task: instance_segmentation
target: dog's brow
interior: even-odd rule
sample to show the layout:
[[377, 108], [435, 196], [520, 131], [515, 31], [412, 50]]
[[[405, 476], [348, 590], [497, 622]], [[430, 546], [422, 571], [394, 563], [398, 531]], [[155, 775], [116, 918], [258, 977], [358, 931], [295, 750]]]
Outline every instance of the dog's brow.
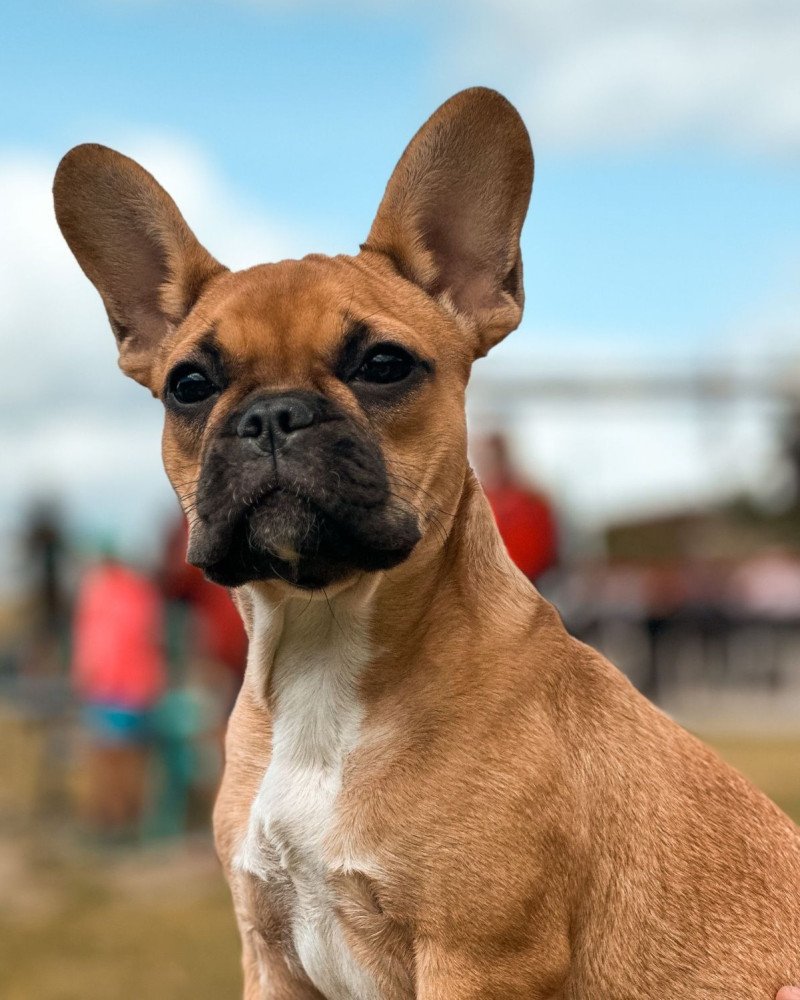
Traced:
[[374, 334], [364, 321], [346, 320], [344, 325], [345, 337], [335, 356], [333, 367], [337, 377], [344, 378], [354, 368], [370, 341], [374, 338]]
[[218, 340], [216, 332], [212, 327], [201, 337], [196, 348], [198, 352], [209, 356], [216, 362], [222, 363], [223, 353]]
[[188, 360], [192, 359], [208, 362], [217, 373], [221, 374], [227, 370], [228, 366], [225, 350], [220, 343], [215, 330], [212, 328], [205, 332], [200, 338], [190, 349]]

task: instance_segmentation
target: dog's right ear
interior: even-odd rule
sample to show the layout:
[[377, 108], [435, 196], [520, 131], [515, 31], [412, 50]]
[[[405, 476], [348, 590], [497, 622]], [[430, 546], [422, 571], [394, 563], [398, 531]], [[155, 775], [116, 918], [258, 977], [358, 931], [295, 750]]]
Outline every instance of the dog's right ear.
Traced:
[[158, 387], [151, 385], [151, 370], [154, 358], [164, 338], [185, 319], [208, 281], [226, 269], [201, 246], [170, 197], [148, 172], [128, 157], [101, 145], [87, 144], [75, 147], [64, 156], [56, 172], [53, 188], [56, 218], [66, 240], [81, 267], [101, 295], [120, 351], [119, 364], [124, 372], [156, 393]]

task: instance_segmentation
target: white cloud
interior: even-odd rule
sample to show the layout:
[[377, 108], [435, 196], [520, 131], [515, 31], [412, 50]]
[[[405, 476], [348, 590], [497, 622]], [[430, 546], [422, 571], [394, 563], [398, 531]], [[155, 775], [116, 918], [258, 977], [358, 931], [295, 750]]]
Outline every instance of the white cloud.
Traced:
[[692, 136], [754, 152], [798, 154], [800, 148], [800, 8], [795, 0], [560, 0], [556, 4], [547, 0], [477, 0], [471, 6], [475, 16], [461, 19], [456, 51], [457, 65], [506, 80], [535, 128], [534, 137], [570, 148], [634, 145]]

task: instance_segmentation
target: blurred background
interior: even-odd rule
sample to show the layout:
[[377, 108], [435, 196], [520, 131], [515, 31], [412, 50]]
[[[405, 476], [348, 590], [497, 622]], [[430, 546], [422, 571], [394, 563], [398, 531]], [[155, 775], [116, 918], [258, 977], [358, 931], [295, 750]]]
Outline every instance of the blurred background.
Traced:
[[469, 412], [473, 456], [514, 559], [558, 606], [572, 631], [606, 651], [651, 698], [710, 742], [800, 820], [800, 11], [795, 0], [404, 0], [238, 0], [67, 0], [30, 4], [6, 0], [0, 88], [0, 325], [3, 348], [0, 443], [4, 457], [0, 501], [0, 995], [11, 1000], [238, 996], [238, 946], [228, 899], [210, 846], [209, 812], [220, 768], [222, 734], [244, 665], [244, 638], [227, 597], [184, 566], [185, 528], [159, 463], [160, 405], [121, 375], [100, 300], [68, 253], [53, 220], [49, 188], [58, 158], [76, 142], [100, 141], [136, 157], [171, 191], [202, 243], [232, 268], [312, 251], [353, 252], [365, 236], [393, 165], [418, 125], [453, 91], [478, 83], [498, 87], [520, 108], [534, 137], [538, 175], [523, 241], [528, 308], [521, 329], [475, 368]]

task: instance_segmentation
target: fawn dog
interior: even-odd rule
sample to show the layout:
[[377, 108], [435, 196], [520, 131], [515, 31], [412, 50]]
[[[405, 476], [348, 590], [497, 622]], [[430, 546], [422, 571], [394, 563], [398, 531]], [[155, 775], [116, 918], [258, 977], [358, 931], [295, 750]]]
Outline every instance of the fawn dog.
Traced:
[[464, 396], [472, 363], [519, 324], [524, 303], [519, 239], [533, 183], [533, 158], [527, 130], [514, 108], [495, 91], [475, 87], [445, 102], [412, 139], [392, 175], [366, 241], [356, 256], [309, 256], [230, 273], [199, 244], [167, 193], [136, 162], [99, 145], [78, 146], [64, 157], [55, 180], [56, 215], [67, 242], [104, 301], [125, 373], [147, 386], [164, 404], [163, 462], [191, 523], [189, 560], [234, 593], [251, 639], [245, 682], [228, 728], [225, 773], [213, 820], [218, 848], [231, 888], [243, 943], [245, 997], [274, 1000], [419, 998], [423, 1000], [632, 1000], [636, 998], [771, 1000], [780, 985], [800, 976], [800, 833], [786, 816], [713, 753], [650, 704], [601, 655], [569, 636], [555, 611], [512, 565], [467, 459]]

